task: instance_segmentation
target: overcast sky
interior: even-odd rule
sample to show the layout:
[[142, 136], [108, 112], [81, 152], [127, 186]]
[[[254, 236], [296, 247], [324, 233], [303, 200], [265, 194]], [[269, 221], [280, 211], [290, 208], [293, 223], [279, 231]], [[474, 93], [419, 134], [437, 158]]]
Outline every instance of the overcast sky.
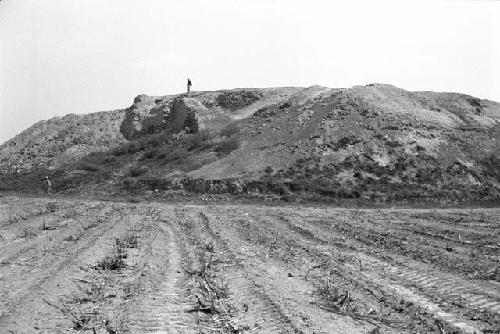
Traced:
[[193, 90], [211, 90], [241, 87], [306, 86], [317, 84], [332, 87], [347, 87], [375, 82], [388, 83], [410, 90], [456, 91], [500, 101], [500, 1], [446, 0], [422, 1], [369, 1], [219, 0], [166, 1], [162, 0], [2, 0], [0, 4], [0, 143], [12, 137], [37, 121], [70, 113], [84, 113], [128, 107], [137, 94], [162, 95], [184, 92], [187, 77], [193, 80]]

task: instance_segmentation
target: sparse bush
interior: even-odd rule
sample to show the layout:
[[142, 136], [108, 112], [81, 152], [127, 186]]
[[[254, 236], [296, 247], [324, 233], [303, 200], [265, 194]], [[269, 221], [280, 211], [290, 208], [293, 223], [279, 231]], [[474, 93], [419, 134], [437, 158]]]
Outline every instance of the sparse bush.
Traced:
[[341, 149], [343, 149], [350, 145], [354, 145], [361, 141], [362, 140], [354, 135], [349, 135], [351, 136], [346, 136], [339, 139], [337, 143], [334, 144], [336, 150]]
[[151, 149], [147, 149], [144, 153], [139, 159], [141, 161], [152, 159], [158, 156], [160, 152], [161, 152], [159, 148], [149, 148]]
[[395, 140], [389, 140], [391, 141], [386, 141], [386, 145], [393, 148], [402, 146], [402, 145], [399, 141]]
[[237, 139], [235, 138], [230, 138], [226, 140], [225, 140], [218, 144], [216, 148], [215, 147], [215, 152], [217, 152], [217, 157], [222, 157], [229, 154], [233, 151], [239, 148], [239, 143]]
[[121, 254], [117, 252], [114, 253], [114, 254], [110, 256], [106, 256], [96, 264], [96, 269], [101, 270], [111, 270], [109, 271], [119, 270], [125, 267], [126, 266], [125, 262], [124, 262]]
[[137, 247], [137, 236], [132, 235], [128, 235], [121, 239], [115, 238], [115, 247], [112, 254], [106, 256], [102, 259], [96, 264], [95, 268], [99, 270], [107, 270], [112, 271], [119, 270], [127, 266], [123, 260], [127, 258], [127, 254], [125, 248], [133, 248]]
[[265, 173], [269, 174], [273, 173], [274, 170], [273, 169], [271, 166], [267, 166], [264, 170]]
[[51, 202], [46, 205], [46, 211], [50, 213], [52, 213], [56, 212], [58, 208], [57, 203], [53, 202]]
[[281, 103], [278, 108], [283, 110], [284, 109], [290, 108], [292, 105], [293, 104], [289, 101], [287, 101], [282, 103]]
[[56, 228], [56, 226], [48, 226], [46, 223], [46, 222], [44, 218], [41, 228], [41, 230], [45, 231], [50, 230], [55, 230]]
[[99, 224], [103, 222], [101, 218], [97, 219], [97, 220], [90, 223], [86, 225], [85, 225], [78, 220], [77, 219], [77, 223], [81, 226], [83, 230], [88, 230], [95, 227]]
[[234, 123], [230, 123], [230, 124], [226, 126], [220, 130], [220, 135], [228, 138], [232, 137], [237, 134], [238, 134], [240, 130], [239, 129]]
[[422, 146], [418, 145], [415, 147], [417, 152], [422, 152], [426, 150], [426, 148]]
[[208, 252], [213, 253], [214, 251], [214, 243], [212, 242], [206, 242], [204, 245], [204, 249]]
[[161, 149], [158, 153], [157, 158], [158, 160], [162, 160], [166, 163], [181, 161], [183, 159], [188, 155], [188, 152], [182, 147], [168, 147]]
[[78, 215], [77, 211], [73, 208], [69, 208], [68, 211], [63, 214], [63, 218], [69, 219], [73, 219], [74, 218]]
[[118, 161], [116, 157], [111, 155], [110, 156], [108, 152], [93, 152], [83, 158], [82, 161], [84, 161], [98, 166], [102, 166], [107, 165], [107, 166], [116, 164]]
[[100, 170], [100, 167], [97, 165], [96, 164], [85, 161], [79, 161], [78, 164], [77, 162], [73, 168], [75, 170], [82, 170], [87, 171], [96, 172]]
[[500, 182], [500, 149], [499, 152], [494, 152], [490, 154], [481, 161], [482, 164], [484, 168], [484, 173], [488, 176], [493, 177], [498, 181]]
[[14, 215], [15, 216], [10, 216], [8, 219], [8, 225], [14, 224], [19, 222], [22, 218], [18, 216]]
[[142, 175], [148, 172], [148, 168], [144, 166], [133, 166], [135, 167], [131, 167], [129, 171], [129, 175], [133, 177], [137, 177]]
[[143, 151], [149, 148], [153, 148], [163, 146], [169, 142], [169, 132], [161, 132], [163, 133], [146, 135], [139, 138], [126, 143], [120, 145], [112, 150], [111, 153], [116, 156], [118, 156], [130, 154], [134, 154], [138, 152]]
[[253, 91], [242, 90], [240, 91], [229, 91], [221, 93], [216, 99], [217, 104], [223, 108], [228, 109], [233, 111], [247, 106], [251, 104], [260, 99], [262, 95], [260, 93]]
[[336, 309], [342, 309], [349, 308], [350, 304], [352, 301], [351, 294], [347, 289], [338, 287], [333, 285], [330, 279], [327, 279], [324, 285], [320, 286], [318, 289], [318, 293], [326, 303], [329, 308]]
[[198, 150], [202, 150], [208, 148], [208, 143], [211, 137], [209, 131], [207, 130], [202, 130], [194, 134], [187, 135], [184, 140], [180, 143], [187, 147], [188, 151], [192, 151], [196, 149]]
[[115, 241], [118, 249], [123, 248], [137, 248], [138, 246], [138, 236], [133, 234], [128, 234], [121, 238], [115, 238]]
[[31, 238], [37, 236], [37, 235], [34, 230], [27, 227], [24, 227], [22, 231], [20, 237], [23, 238]]
[[128, 154], [129, 150], [129, 148], [128, 150], [129, 144], [127, 143], [118, 146], [111, 151], [111, 153], [115, 156], [119, 156], [123, 155]]
[[80, 238], [80, 236], [75, 236], [70, 234], [70, 235], [67, 236], [63, 238], [63, 241], [72, 242], [78, 241]]

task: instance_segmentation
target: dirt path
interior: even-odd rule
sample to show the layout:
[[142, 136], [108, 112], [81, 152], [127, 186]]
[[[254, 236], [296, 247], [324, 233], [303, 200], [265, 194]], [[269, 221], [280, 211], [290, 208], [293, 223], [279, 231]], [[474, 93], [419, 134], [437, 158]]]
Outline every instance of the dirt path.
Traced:
[[267, 207], [236, 205], [175, 205], [156, 203], [128, 203], [75, 200], [1, 197], [0, 205], [0, 333], [232, 333], [499, 333], [500, 327], [500, 210], [355, 210], [299, 207]]

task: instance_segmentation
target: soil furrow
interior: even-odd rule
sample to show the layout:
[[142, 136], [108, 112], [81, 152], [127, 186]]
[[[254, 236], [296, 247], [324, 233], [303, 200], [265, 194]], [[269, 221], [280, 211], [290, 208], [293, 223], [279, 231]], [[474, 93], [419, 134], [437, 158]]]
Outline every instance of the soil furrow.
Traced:
[[499, 209], [339, 209], [322, 206], [210, 205], [105, 202], [97, 200], [0, 197], [0, 204], [0, 271], [0, 333], [66, 333], [73, 332], [105, 334], [116, 333], [388, 333], [500, 333], [500, 283], [493, 280], [500, 277], [499, 253], [493, 248], [500, 242], [496, 221], [499, 217]]
[[[238, 325], [238, 328], [245, 328], [249, 330], [268, 333], [299, 333], [303, 331], [291, 321], [291, 317], [287, 315], [282, 305], [271, 298], [268, 292], [268, 288], [258, 284], [254, 278], [253, 268], [240, 258], [233, 247], [228, 243], [228, 239], [223, 237], [221, 232], [214, 229], [207, 216], [197, 208], [193, 208], [189, 207], [190, 210], [187, 223], [191, 231], [190, 235], [191, 239], [197, 239], [197, 245], [210, 244], [214, 246], [224, 260], [223, 268], [218, 273], [222, 279], [227, 282], [229, 293], [228, 301], [237, 312], [233, 317], [234, 323]], [[215, 225], [219, 225], [220, 222], [218, 218]]]
[[268, 258], [254, 245], [250, 244], [240, 237], [231, 224], [227, 224], [227, 220], [218, 211], [216, 215], [211, 212], [207, 221], [207, 229], [216, 232], [234, 253], [247, 270], [251, 270], [254, 286], [254, 291], [264, 295], [278, 308], [288, 322], [300, 331], [307, 333], [348, 333], [367, 332], [373, 326], [346, 318], [338, 319], [331, 314], [314, 306], [313, 288], [310, 284], [300, 277], [293, 275], [280, 263]]
[[[105, 223], [101, 224], [87, 234], [83, 235], [77, 244], [66, 246], [66, 254], [47, 258], [36, 267], [24, 265], [16, 266], [10, 266], [9, 271], [8, 280], [3, 276], [4, 281], [1, 286], [0, 322], [0, 326], [10, 326], [16, 322], [16, 317], [20, 317], [16, 312], [21, 311], [25, 313], [31, 308], [27, 305], [37, 300], [40, 296], [39, 291], [51, 290], [44, 285], [51, 285], [54, 281], [54, 277], [61, 277], [61, 273], [74, 272], [76, 259], [81, 258], [83, 253], [96, 247], [96, 242], [100, 237], [116, 227], [121, 222], [118, 220], [111, 223]], [[68, 275], [65, 279], [69, 279], [72, 275]]]
[[[4, 245], [0, 250], [4, 254], [0, 259], [0, 269], [2, 266], [10, 263], [22, 256], [29, 258], [34, 261], [37, 258], [44, 257], [47, 252], [64, 252], [68, 243], [63, 239], [71, 236], [75, 238], [83, 233], [82, 226], [75, 221], [68, 219], [64, 219], [57, 221], [57, 216], [50, 220], [46, 220], [44, 216], [42, 223], [34, 219], [29, 226], [24, 226], [25, 230], [29, 228], [30, 232], [37, 235], [31, 236], [19, 237], [12, 242]], [[87, 214], [94, 215], [91, 208]], [[42, 226], [46, 226], [47, 230], [42, 230]], [[0, 276], [3, 274], [0, 270]]]
[[[426, 298], [415, 294], [406, 288], [398, 285], [393, 282], [381, 278], [370, 271], [370, 275], [367, 275], [366, 270], [361, 271], [355, 261], [344, 261], [335, 264], [341, 266], [340, 273], [343, 277], [363, 285], [367, 291], [374, 290], [386, 296], [395, 293], [401, 298], [418, 306], [421, 311], [429, 309], [433, 310], [433, 317], [446, 323], [453, 328], [459, 329], [467, 333], [472, 333], [480, 330], [471, 323], [457, 315], [446, 312]], [[327, 261], [329, 256], [325, 256], [325, 254], [337, 254], [343, 250], [330, 246], [323, 242], [323, 245], [319, 245], [315, 238], [304, 238], [305, 233], [303, 228], [298, 227], [290, 228], [290, 221], [287, 219], [276, 219], [274, 220], [267, 220], [265, 224], [261, 224], [262, 229], [268, 230], [270, 234], [274, 232], [275, 238], [282, 240], [292, 247], [297, 248], [296, 252], [301, 255], [295, 255], [303, 260], [313, 256], [313, 257], [323, 258]], [[421, 316], [425, 316], [423, 312], [422, 315], [414, 319], [415, 322], [420, 322]], [[284, 232], [278, 226], [288, 229], [289, 233]], [[410, 311], [407, 316], [414, 317]], [[393, 308], [399, 308], [394, 303]]]
[[148, 270], [144, 273], [145, 277], [142, 294], [133, 305], [128, 323], [128, 332], [133, 333], [196, 333], [195, 320], [185, 312], [191, 306], [183, 292], [182, 283], [184, 279], [182, 268], [182, 260], [177, 237], [169, 223], [158, 222], [158, 234], [152, 244], [150, 261], [148, 261]]
[[[452, 325], [459, 328], [463, 331], [472, 333], [479, 330], [469, 321], [465, 320], [459, 316], [461, 310], [453, 310], [457, 315], [444, 311], [429, 301], [429, 298], [435, 297], [436, 292], [441, 294], [443, 298], [448, 299], [450, 290], [459, 290], [471, 292], [473, 293], [461, 294], [461, 298], [465, 299], [471, 307], [481, 311], [495, 312], [494, 308], [499, 304], [498, 293], [496, 290], [483, 291], [478, 291], [478, 285], [462, 280], [461, 281], [455, 276], [439, 273], [434, 270], [431, 274], [425, 274], [426, 270], [420, 267], [417, 269], [411, 269], [404, 266], [398, 266], [384, 261], [363, 252], [353, 252], [336, 248], [334, 252], [341, 252], [345, 255], [352, 256], [358, 260], [362, 268], [352, 263], [345, 263], [353, 270], [358, 269], [360, 274], [366, 277], [367, 280], [376, 280], [379, 284], [396, 289], [413, 302], [421, 304], [423, 308], [427, 308], [432, 309], [437, 316]], [[396, 278], [399, 283], [413, 282], [409, 286], [415, 284], [422, 288], [427, 289], [427, 298], [422, 296], [416, 295], [408, 289], [408, 285], [402, 286], [396, 284], [392, 281], [380, 278], [380, 273], [384, 273], [384, 277], [388, 274], [392, 274], [392, 279]], [[316, 243], [319, 239], [323, 244], [328, 244], [328, 239], [324, 229], [320, 230], [316, 230], [313, 226], [308, 226], [305, 230], [314, 235], [313, 239]], [[295, 232], [299, 229], [304, 230], [304, 227], [296, 226], [290, 229]], [[327, 251], [332, 248], [322, 246], [317, 248]], [[475, 299], [492, 304], [478, 303], [473, 303]], [[290, 228], [291, 221], [287, 219], [285, 225]]]

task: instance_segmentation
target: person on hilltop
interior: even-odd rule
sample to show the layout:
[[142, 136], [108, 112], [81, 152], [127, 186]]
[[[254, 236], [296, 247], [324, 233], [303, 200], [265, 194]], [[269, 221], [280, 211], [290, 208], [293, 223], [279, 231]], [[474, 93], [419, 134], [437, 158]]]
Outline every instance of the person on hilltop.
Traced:
[[187, 82], [187, 94], [189, 94], [191, 89], [192, 83], [190, 79], [188, 77]]
[[52, 185], [50, 180], [48, 176], [46, 176], [44, 181], [45, 185], [45, 191], [46, 195], [51, 196], [52, 194]]

